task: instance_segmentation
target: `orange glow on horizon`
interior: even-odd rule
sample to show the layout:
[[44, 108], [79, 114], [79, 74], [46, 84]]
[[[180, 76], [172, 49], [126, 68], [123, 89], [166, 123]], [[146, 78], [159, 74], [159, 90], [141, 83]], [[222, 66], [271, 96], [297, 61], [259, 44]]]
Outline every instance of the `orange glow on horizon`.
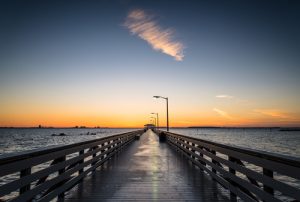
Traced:
[[[48, 100], [42, 100], [36, 101], [32, 99], [24, 100], [20, 101], [20, 99], [1, 103], [0, 118], [0, 127], [35, 127], [39, 125], [47, 127], [68, 127], [83, 126], [90, 127], [137, 128], [141, 128], [145, 124], [150, 122], [151, 112], [155, 112], [159, 113], [159, 126], [166, 126], [166, 109], [165, 100], [161, 99], [153, 100], [151, 95], [141, 95], [136, 92], [128, 95], [124, 94], [116, 95], [117, 94], [108, 95], [104, 98], [100, 97], [92, 100], [80, 100], [78, 101], [74, 98], [66, 97], [66, 101], [57, 102], [52, 102]], [[238, 102], [231, 98], [226, 102], [215, 101], [214, 97], [204, 100], [200, 103], [189, 100], [187, 101], [180, 97], [176, 98], [169, 97], [169, 117], [170, 127], [208, 126], [231, 127], [276, 127], [295, 127], [300, 126], [300, 113], [294, 112], [292, 107], [285, 110], [273, 108], [264, 108], [259, 105], [255, 105], [248, 102]]]
[[[24, 115], [16, 117], [12, 116], [0, 117], [0, 127], [35, 127], [39, 125], [46, 127], [73, 127], [77, 126], [94, 127], [126, 128], [140, 128], [144, 126], [144, 124], [149, 123], [149, 118], [143, 114], [138, 115], [132, 115], [130, 116], [126, 115], [122, 116], [118, 115], [114, 116], [108, 116], [102, 117], [98, 116], [65, 116], [61, 115], [56, 116], [52, 115], [48, 116], [28, 116]], [[300, 126], [298, 119], [292, 120], [272, 119], [264, 117], [249, 118], [243, 118], [227, 119], [222, 117], [214, 116], [201, 117], [193, 116], [185, 116], [176, 116], [170, 117], [170, 127], [181, 127], [200, 126], [235, 127], [286, 127], [290, 126], [293, 127]], [[159, 123], [160, 127], [165, 127], [166, 120], [164, 117], [160, 117]]]

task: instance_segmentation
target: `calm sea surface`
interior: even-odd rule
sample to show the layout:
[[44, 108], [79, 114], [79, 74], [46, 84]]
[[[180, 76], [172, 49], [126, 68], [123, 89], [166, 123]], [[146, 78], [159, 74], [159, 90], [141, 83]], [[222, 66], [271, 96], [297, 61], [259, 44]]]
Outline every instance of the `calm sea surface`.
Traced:
[[[17, 152], [55, 145], [63, 145], [85, 141], [117, 134], [134, 130], [136, 129], [73, 129], [40, 129], [36, 128], [32, 129], [26, 128], [24, 129], [0, 129], [0, 155], [6, 153]], [[66, 136], [53, 136], [53, 134], [58, 135], [62, 133]]]
[[[187, 129], [169, 129], [172, 132], [225, 144], [234, 145], [241, 147], [248, 148], [282, 154], [294, 157], [300, 157], [300, 131], [281, 131], [277, 128], [263, 129], [219, 128], [209, 128]], [[136, 129], [0, 129], [0, 155], [8, 153], [17, 152], [55, 145], [64, 145], [109, 136], [134, 130]], [[295, 187], [300, 188], [300, 184], [299, 180], [278, 176], [278, 180], [285, 182]], [[17, 176], [8, 176], [0, 178], [0, 185], [4, 184], [17, 178]], [[281, 200], [286, 201], [290, 200], [275, 191], [275, 195], [278, 195]], [[67, 134], [64, 136], [53, 136], [53, 134], [58, 135], [62, 133]], [[14, 197], [18, 194], [13, 192], [10, 197]], [[1, 199], [10, 199], [9, 198], [0, 198]]]
[[171, 132], [194, 137], [224, 144], [230, 145], [234, 145], [242, 147], [260, 150], [287, 155], [295, 157], [300, 157], [300, 131], [282, 131], [278, 128], [272, 128], [268, 129], [264, 128], [257, 129], [251, 128], [244, 129], [240, 128], [204, 128], [194, 129], [170, 129], [170, 133]]
[[[176, 133], [208, 140], [225, 144], [236, 145], [242, 147], [283, 154], [295, 157], [300, 157], [300, 131], [281, 131], [277, 128], [263, 129], [219, 128], [202, 128], [196, 129], [170, 129], [170, 131]], [[136, 129], [39, 129], [0, 129], [0, 155], [6, 153], [16, 152], [54, 145], [64, 145], [108, 136], [120, 133], [131, 131]], [[64, 136], [52, 136], [52, 134], [59, 134], [61, 133], [67, 134]]]

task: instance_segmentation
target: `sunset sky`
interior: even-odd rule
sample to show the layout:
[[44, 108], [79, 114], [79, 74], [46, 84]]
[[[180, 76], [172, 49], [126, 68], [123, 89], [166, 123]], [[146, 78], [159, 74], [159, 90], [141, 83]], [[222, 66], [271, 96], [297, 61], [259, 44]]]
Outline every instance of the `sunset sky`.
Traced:
[[300, 1], [230, 1], [201, 1], [197, 0], [177, 1], [133, 1], [129, 0], [107, 1], [87, 1], [9, 0], [1, 0], [0, 5], [0, 126], [36, 126], [40, 124], [46, 126], [68, 127], [77, 125], [111, 127], [140, 127], [149, 122], [150, 112], [159, 112], [161, 126], [166, 124], [165, 99], [151, 99], [155, 95], [169, 97], [170, 126], [300, 126]]

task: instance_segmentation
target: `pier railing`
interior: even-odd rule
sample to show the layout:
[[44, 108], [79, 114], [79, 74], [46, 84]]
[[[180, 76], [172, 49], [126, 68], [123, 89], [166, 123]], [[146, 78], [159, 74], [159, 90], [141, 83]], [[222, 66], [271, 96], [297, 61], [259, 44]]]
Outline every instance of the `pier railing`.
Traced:
[[143, 134], [143, 130], [139, 130], [137, 131], [129, 132], [98, 139], [62, 146], [56, 146], [22, 153], [2, 155], [0, 158], [0, 201], [10, 200], [11, 201], [49, 201], [54, 198], [62, 199], [64, 196], [64, 192], [70, 189], [86, 176], [93, 171], [126, 145], [135, 139], [135, 136]]
[[225, 145], [200, 139], [163, 131], [158, 131], [161, 138], [159, 139], [164, 139], [171, 145], [180, 151], [202, 170], [208, 173], [212, 178], [220, 183], [224, 187], [230, 191], [230, 198], [234, 201], [239, 198], [245, 201], [300, 201], [300, 159], [266, 152]]

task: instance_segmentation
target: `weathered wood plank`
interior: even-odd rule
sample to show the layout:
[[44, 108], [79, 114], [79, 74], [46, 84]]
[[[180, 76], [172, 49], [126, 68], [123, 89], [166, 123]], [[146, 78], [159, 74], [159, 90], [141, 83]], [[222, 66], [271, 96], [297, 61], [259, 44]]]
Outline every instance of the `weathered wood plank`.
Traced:
[[[273, 172], [275, 171], [293, 178], [299, 179], [300, 173], [300, 159], [287, 157], [280, 155], [248, 149], [244, 149], [239, 147], [234, 147], [211, 142], [204, 140], [189, 137], [172, 133], [165, 132], [168, 142], [169, 143], [176, 146], [185, 155], [193, 162], [196, 160], [201, 162], [200, 163], [199, 167], [210, 173], [212, 176], [216, 175], [221, 177], [225, 180], [240, 188], [244, 192], [255, 199], [255, 195], [265, 201], [280, 201], [278, 198], [274, 197], [274, 190], [279, 191], [285, 195], [300, 201], [300, 190], [285, 183], [279, 181], [273, 178]], [[264, 173], [262, 174], [248, 168], [240, 161], [242, 160], [251, 163], [263, 169]], [[246, 181], [245, 179], [235, 175], [235, 171], [243, 173], [250, 182]], [[216, 151], [226, 156], [229, 160], [220, 157], [214, 154]], [[228, 166], [228, 170], [225, 170], [222, 165]], [[204, 156], [210, 157], [211, 161], [207, 160]], [[257, 182], [257, 181], [262, 182], [263, 188]], [[235, 193], [230, 189], [234, 198]], [[206, 167], [207, 164], [209, 168]]]
[[159, 137], [152, 132], [148, 132], [141, 136], [139, 141], [135, 141], [118, 155], [113, 157], [111, 161], [108, 161], [100, 167], [96, 169], [96, 172], [86, 178], [79, 184], [67, 193], [65, 201], [82, 201], [150, 201], [207, 201], [229, 201], [229, 198], [222, 193], [216, 181], [211, 180], [211, 178], [193, 165], [188, 163], [188, 161], [176, 152], [171, 149], [167, 143], [159, 143]]

